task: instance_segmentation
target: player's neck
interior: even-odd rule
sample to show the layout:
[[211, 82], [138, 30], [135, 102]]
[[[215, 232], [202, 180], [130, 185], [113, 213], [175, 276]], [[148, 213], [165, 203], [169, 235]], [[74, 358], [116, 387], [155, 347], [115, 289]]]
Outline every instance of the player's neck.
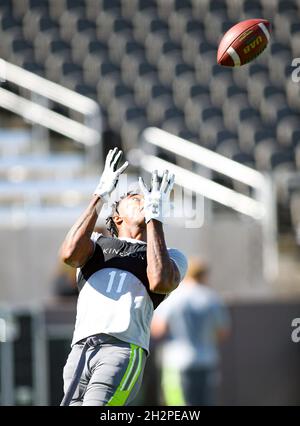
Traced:
[[141, 241], [146, 241], [146, 229], [142, 229], [138, 227], [133, 227], [131, 228], [121, 229], [118, 236], [124, 238], [128, 238], [135, 239]]

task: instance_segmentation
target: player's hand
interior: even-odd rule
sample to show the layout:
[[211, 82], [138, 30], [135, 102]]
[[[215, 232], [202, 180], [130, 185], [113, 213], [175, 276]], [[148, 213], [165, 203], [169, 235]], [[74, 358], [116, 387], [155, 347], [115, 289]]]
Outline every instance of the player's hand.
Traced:
[[99, 196], [105, 200], [103, 201], [107, 201], [110, 194], [115, 188], [118, 182], [119, 177], [124, 171], [127, 167], [129, 163], [126, 161], [122, 166], [118, 168], [118, 165], [122, 156], [122, 151], [117, 148], [113, 148], [115, 149], [109, 151], [106, 158], [104, 170], [99, 183], [94, 192], [94, 194]]
[[142, 178], [139, 176], [139, 185], [142, 192], [144, 196], [144, 202], [145, 222], [148, 223], [152, 219], [158, 220], [163, 223], [166, 215], [169, 209], [170, 199], [170, 194], [173, 187], [175, 178], [174, 174], [169, 174], [168, 170], [164, 171], [161, 183], [159, 183], [158, 174], [157, 169], [152, 173], [151, 188], [149, 191]]

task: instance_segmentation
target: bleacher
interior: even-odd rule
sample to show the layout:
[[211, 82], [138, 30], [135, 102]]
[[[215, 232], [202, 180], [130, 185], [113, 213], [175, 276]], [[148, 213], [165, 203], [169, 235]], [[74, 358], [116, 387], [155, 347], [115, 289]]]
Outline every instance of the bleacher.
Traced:
[[[297, 40], [300, 35], [300, 1], [241, 1], [143, 0], [120, 1], [116, 0], [90, 0], [73, 1], [64, 0], [1, 1], [0, 23], [1, 37], [0, 55], [5, 59], [95, 99], [100, 103], [108, 127], [121, 134], [124, 147], [128, 149], [136, 145], [138, 133], [146, 124], [155, 125], [262, 170], [274, 170], [282, 168], [294, 170], [299, 168], [299, 100], [295, 98], [296, 87], [292, 88], [290, 80], [292, 58], [298, 54]], [[272, 43], [268, 50], [259, 58], [247, 66], [237, 69], [224, 69], [216, 64], [216, 53], [219, 40], [227, 29], [236, 22], [251, 17], [263, 17], [272, 21]]]
[[[33, 72], [96, 100], [100, 104], [105, 128], [120, 136], [125, 152], [137, 147], [140, 132], [149, 125], [161, 128], [261, 171], [271, 172], [282, 185], [289, 187], [289, 177], [298, 173], [300, 166], [300, 122], [298, 118], [300, 106], [297, 84], [292, 79], [292, 61], [299, 53], [300, 23], [300, 2], [296, 0], [214, 0], [50, 0], [0, 0], [0, 57]], [[225, 31], [238, 21], [261, 16], [271, 21], [272, 27], [271, 43], [266, 52], [250, 64], [236, 69], [225, 68], [216, 64], [217, 45]], [[293, 186], [287, 198], [279, 193], [279, 204], [282, 208], [298, 206], [291, 198], [299, 199], [300, 180], [293, 178]], [[298, 212], [292, 212], [292, 217], [298, 217]]]

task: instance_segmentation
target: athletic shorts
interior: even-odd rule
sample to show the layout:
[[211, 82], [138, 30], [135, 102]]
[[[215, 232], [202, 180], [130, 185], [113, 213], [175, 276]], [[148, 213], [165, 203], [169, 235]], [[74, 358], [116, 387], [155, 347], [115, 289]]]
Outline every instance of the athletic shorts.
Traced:
[[[134, 399], [141, 385], [147, 354], [145, 350], [136, 345], [124, 342], [111, 336], [104, 334], [93, 336], [93, 343], [88, 345], [83, 341], [74, 345], [69, 355], [65, 366], [63, 372], [65, 399], [67, 392], [69, 395], [68, 402], [63, 400], [62, 405], [105, 406], [118, 406], [129, 405]], [[75, 381], [73, 377], [78, 376]], [[81, 364], [81, 368], [77, 367]], [[73, 387], [72, 391], [69, 390]]]

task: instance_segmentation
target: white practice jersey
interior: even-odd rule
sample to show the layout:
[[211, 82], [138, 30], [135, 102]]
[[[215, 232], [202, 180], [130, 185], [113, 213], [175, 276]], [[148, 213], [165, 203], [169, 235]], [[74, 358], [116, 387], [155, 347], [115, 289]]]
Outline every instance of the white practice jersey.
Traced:
[[[93, 255], [82, 267], [77, 270], [77, 281], [80, 293], [78, 298], [76, 322], [72, 345], [89, 336], [101, 333], [109, 334], [123, 341], [135, 344], [149, 351], [150, 326], [154, 310], [166, 296], [150, 292], [146, 271], [147, 265], [146, 251], [147, 243], [127, 238], [117, 238], [105, 237], [101, 234], [93, 233], [92, 238], [95, 244], [95, 249]], [[185, 276], [187, 266], [187, 260], [183, 253], [176, 249], [168, 249], [169, 255], [179, 270], [181, 279]]]

